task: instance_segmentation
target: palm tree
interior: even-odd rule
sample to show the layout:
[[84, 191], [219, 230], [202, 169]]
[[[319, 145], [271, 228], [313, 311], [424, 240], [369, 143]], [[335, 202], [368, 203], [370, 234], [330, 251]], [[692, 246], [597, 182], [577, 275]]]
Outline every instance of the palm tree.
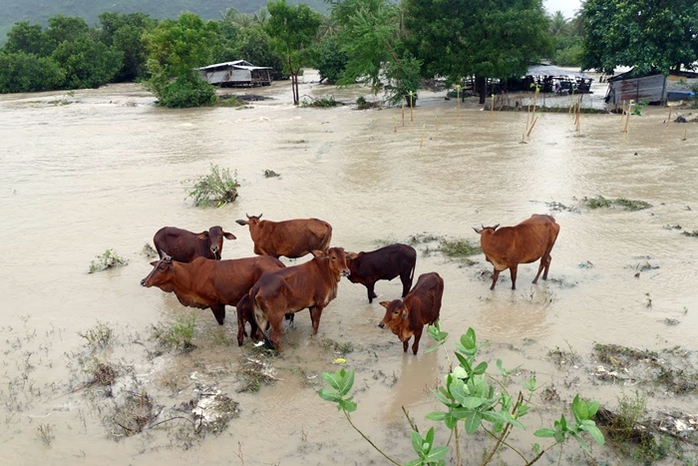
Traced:
[[550, 33], [553, 37], [557, 37], [564, 36], [569, 34], [569, 23], [567, 19], [563, 15], [562, 11], [558, 10], [554, 14], [551, 19], [550, 28]]

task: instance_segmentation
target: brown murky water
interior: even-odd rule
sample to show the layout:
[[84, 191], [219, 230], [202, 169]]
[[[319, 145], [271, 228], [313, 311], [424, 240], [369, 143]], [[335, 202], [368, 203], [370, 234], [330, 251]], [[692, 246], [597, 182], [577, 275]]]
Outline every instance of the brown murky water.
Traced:
[[[238, 366], [252, 348], [213, 344], [206, 336], [219, 332], [210, 311], [197, 312], [197, 349], [188, 354], [151, 357], [146, 350], [150, 327], [189, 313], [172, 295], [138, 285], [151, 268], [140, 250], [164, 224], [200, 231], [218, 223], [239, 238], [225, 243], [223, 258], [250, 256], [253, 250], [248, 231], [233, 222], [248, 213], [275, 220], [313, 216], [329, 221], [334, 227], [333, 243], [352, 251], [375, 249], [380, 241], [404, 241], [421, 233], [479, 241], [472, 226], [516, 223], [534, 213], [553, 213], [561, 227], [548, 282], [531, 285], [537, 265], [520, 266], [517, 291], [512, 291], [506, 271], [494, 291], [489, 291], [488, 265], [480, 255], [475, 266], [464, 266], [437, 253], [419, 255], [416, 274], [435, 270], [446, 280], [441, 326], [455, 336], [474, 326], [480, 340], [493, 342], [485, 357], [532, 370], [541, 382], [559, 387], [567, 403], [576, 392], [612, 404], [621, 388], [599, 384], [585, 369], [557, 368], [546, 361], [547, 352], [558, 347], [575, 351], [588, 363], [594, 341], [652, 349], [678, 345], [697, 350], [698, 315], [698, 241], [665, 226], [680, 225], [687, 231], [698, 230], [698, 127], [665, 123], [667, 108], [646, 108], [643, 116], [631, 117], [627, 136], [618, 115], [583, 115], [579, 135], [569, 114], [543, 113], [525, 144], [526, 113], [490, 113], [469, 102], [459, 109], [441, 93], [422, 92], [412, 122], [407, 112], [404, 127], [399, 109], [359, 111], [350, 106], [327, 109], [293, 108], [287, 83], [258, 91], [275, 99], [252, 103], [248, 109], [217, 108], [174, 111], [154, 107], [152, 96], [131, 84], [86, 91], [0, 96], [0, 238], [2, 249], [0, 337], [4, 365], [0, 375], [0, 439], [5, 464], [204, 464], [285, 465], [385, 463], [350, 427], [334, 407], [316, 397], [321, 372], [338, 369], [323, 341], [352, 342], [354, 351], [346, 355], [347, 366], [357, 368], [355, 422], [400, 462], [412, 459], [408, 429], [399, 410], [403, 404], [424, 428], [431, 424], [422, 415], [436, 408], [429, 390], [438, 383], [448, 363], [445, 348], [431, 354], [404, 355], [397, 337], [376, 327], [384, 310], [377, 301], [399, 297], [400, 281], [377, 283], [379, 299], [368, 305], [364, 287], [342, 280], [338, 296], [324, 312], [318, 338], [309, 338], [310, 321], [303, 312], [282, 336], [287, 353], [272, 361], [281, 380], [257, 393], [236, 393]], [[164, 410], [189, 398], [197, 380], [215, 386], [240, 403], [240, 414], [223, 433], [189, 442], [178, 436], [176, 422], [116, 442], [107, 436], [101, 413], [78, 386], [85, 379], [74, 359], [84, 352], [85, 339], [78, 335], [100, 322], [116, 330], [116, 343], [99, 357], [128, 368]], [[241, 185], [239, 200], [220, 209], [197, 209], [187, 203], [184, 181], [207, 173], [211, 163], [236, 170]], [[618, 209], [585, 210], [578, 200], [596, 196], [645, 200], [654, 206], [636, 213]], [[127, 267], [88, 275], [90, 262], [109, 247], [131, 261]], [[310, 74], [300, 93], [353, 102], [361, 90], [336, 90], [314, 83]], [[696, 398], [662, 400], [662, 404], [697, 413]], [[55, 436], [48, 447], [38, 438], [38, 425], [51, 425]], [[230, 310], [225, 329], [234, 338], [234, 311]], [[553, 212], [554, 202], [577, 209]], [[266, 168], [281, 174], [279, 178], [264, 178]]]

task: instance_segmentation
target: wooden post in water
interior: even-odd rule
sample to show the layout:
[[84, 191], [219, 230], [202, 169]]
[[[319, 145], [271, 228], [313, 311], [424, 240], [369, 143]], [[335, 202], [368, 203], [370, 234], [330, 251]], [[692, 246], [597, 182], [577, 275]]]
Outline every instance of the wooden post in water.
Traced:
[[461, 85], [459, 84], [456, 85], [457, 93], [457, 115], [460, 116], [460, 97]]
[[491, 96], [491, 114], [490, 122], [491, 124], [493, 123], [493, 119], [494, 103], [495, 95], [494, 92]]
[[402, 125], [404, 128], [405, 124], [405, 117], [404, 106], [404, 102], [402, 102], [401, 110], [402, 118]]
[[395, 115], [393, 115], [394, 127], [394, 132], [397, 132], [397, 119]]
[[414, 92], [412, 91], [409, 92], [410, 104], [410, 121], [413, 122], [413, 117], [414, 99]]
[[622, 109], [621, 113], [620, 124], [623, 125], [623, 122], [626, 110], [626, 102], [624, 99], [622, 102]]
[[626, 119], [625, 124], [624, 131], [627, 135], [628, 131], [629, 122], [631, 111], [632, 105], [634, 101], [632, 100], [630, 100], [628, 104]]
[[669, 107], [669, 114], [667, 118], [666, 125], [667, 128], [668, 126], [671, 118], [673, 106], [667, 103], [667, 104]]

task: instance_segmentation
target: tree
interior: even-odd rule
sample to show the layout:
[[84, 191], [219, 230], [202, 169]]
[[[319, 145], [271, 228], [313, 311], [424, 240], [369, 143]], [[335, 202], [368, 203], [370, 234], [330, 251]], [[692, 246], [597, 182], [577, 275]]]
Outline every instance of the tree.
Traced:
[[21, 21], [14, 24], [12, 28], [7, 35], [7, 41], [3, 47], [4, 51], [10, 53], [19, 53], [34, 54], [39, 56], [43, 56], [47, 55], [43, 40], [43, 34], [41, 26], [38, 24], [31, 25], [28, 21]]
[[583, 13], [586, 18], [583, 48], [583, 68], [612, 74], [617, 66], [632, 66], [639, 73], [646, 73], [655, 70], [667, 73], [672, 69], [677, 70], [682, 67], [693, 68], [693, 64], [698, 58], [698, 0], [587, 0], [583, 6]]
[[331, 36], [322, 40], [318, 47], [318, 58], [316, 64], [321, 80], [325, 80], [330, 84], [335, 84], [340, 78], [346, 67], [348, 61], [348, 57], [341, 49], [339, 41], [337, 36]]
[[65, 82], [64, 87], [72, 89], [79, 88], [93, 88], [98, 87], [111, 81], [121, 67], [123, 56], [122, 52], [111, 49], [104, 44], [93, 40], [88, 34], [84, 33], [74, 39], [60, 42], [50, 57], [65, 70]]
[[122, 66], [114, 78], [115, 82], [133, 81], [140, 77], [144, 77], [147, 71], [146, 66], [147, 55], [145, 42], [143, 38], [144, 33], [153, 29], [156, 25], [157, 21], [142, 13], [124, 14], [106, 12], [99, 15], [101, 26], [99, 33], [99, 38], [101, 42], [123, 53], [123, 59]]
[[20, 52], [14, 53], [6, 53], [0, 52], [0, 93], [29, 92], [52, 90], [61, 87], [65, 80], [65, 73], [57, 63], [51, 57], [40, 57], [36, 54]]
[[283, 59], [284, 71], [290, 75], [292, 81], [293, 99], [295, 105], [299, 103], [298, 77], [302, 68], [312, 63], [314, 58], [314, 45], [318, 29], [321, 23], [321, 15], [313, 11], [305, 4], [290, 6], [286, 4], [285, 0], [278, 0], [274, 2], [269, 2], [267, 7], [271, 16], [267, 21], [264, 27], [272, 40], [272, 46]]
[[148, 53], [147, 67], [151, 75], [145, 86], [158, 97], [162, 106], [179, 107], [190, 107], [211, 104], [216, 100], [215, 89], [201, 78], [196, 68], [209, 64], [214, 49], [213, 44], [217, 36], [218, 24], [214, 21], [206, 22], [193, 13], [185, 12], [180, 15], [177, 21], [169, 20], [162, 20], [153, 31], [145, 34]]
[[46, 45], [49, 55], [63, 42], [77, 40], [81, 35], [89, 33], [89, 27], [83, 18], [77, 17], [70, 17], [62, 14], [59, 14], [48, 19], [48, 27], [44, 32], [44, 37]]
[[414, 55], [424, 60], [423, 75], [440, 75], [448, 77], [450, 81], [457, 82], [465, 77], [474, 76], [481, 103], [485, 103], [487, 78], [503, 79], [522, 76], [531, 62], [538, 60], [541, 55], [550, 51], [549, 31], [549, 19], [545, 14], [541, 0], [478, 0], [465, 3], [459, 0], [445, 0], [439, 3], [428, 0], [405, 0], [405, 26], [408, 32], [407, 43]]
[[273, 68], [272, 73], [273, 79], [281, 79], [288, 76], [284, 74], [284, 66], [282, 58], [273, 48], [271, 39], [262, 26], [254, 26], [240, 31], [235, 47], [235, 51], [237, 58], [244, 59], [258, 66], [267, 66]]

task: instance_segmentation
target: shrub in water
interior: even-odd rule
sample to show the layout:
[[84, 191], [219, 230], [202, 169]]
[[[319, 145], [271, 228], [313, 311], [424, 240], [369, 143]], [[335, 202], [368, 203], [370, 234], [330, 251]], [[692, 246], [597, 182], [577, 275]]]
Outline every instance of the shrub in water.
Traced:
[[188, 196], [192, 198], [196, 206], [214, 206], [218, 207], [234, 201], [238, 195], [237, 189], [240, 185], [237, 181], [237, 172], [234, 172], [232, 176], [228, 168], [221, 169], [216, 165], [211, 165], [211, 172], [207, 175], [200, 177], [189, 191]]

